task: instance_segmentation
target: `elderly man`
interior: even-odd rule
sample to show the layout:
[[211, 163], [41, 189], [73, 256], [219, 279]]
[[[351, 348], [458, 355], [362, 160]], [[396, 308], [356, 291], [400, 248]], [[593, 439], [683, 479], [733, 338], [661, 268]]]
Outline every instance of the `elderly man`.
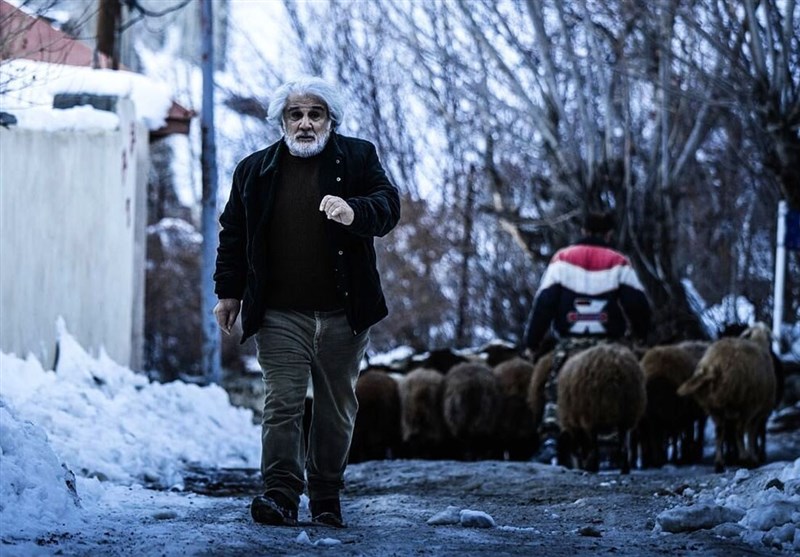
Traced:
[[[273, 93], [268, 109], [268, 120], [281, 126], [283, 139], [242, 159], [234, 173], [230, 196], [220, 218], [221, 229], [214, 281], [219, 302], [213, 310], [220, 328], [229, 334], [241, 308], [243, 341], [254, 334], [265, 387], [261, 471], [266, 491], [252, 500], [251, 515], [256, 522], [273, 525], [296, 525], [300, 493], [307, 489], [312, 522], [344, 528], [339, 499], [357, 408], [354, 389], [372, 325], [388, 314], [375, 262], [374, 237], [386, 235], [399, 221], [400, 205], [397, 189], [388, 180], [372, 143], [336, 133], [343, 116], [343, 104], [336, 90], [321, 78], [305, 77], [285, 83]], [[304, 442], [303, 413], [309, 377], [313, 388], [314, 400], [307, 450]]]

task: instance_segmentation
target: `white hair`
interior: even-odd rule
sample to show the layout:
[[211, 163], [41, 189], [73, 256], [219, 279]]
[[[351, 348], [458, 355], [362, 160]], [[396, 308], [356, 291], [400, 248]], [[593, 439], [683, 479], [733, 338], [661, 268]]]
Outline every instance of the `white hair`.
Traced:
[[327, 107], [334, 131], [340, 125], [344, 116], [344, 105], [341, 97], [337, 89], [322, 78], [310, 76], [303, 76], [285, 83], [275, 90], [269, 102], [267, 120], [271, 123], [282, 126], [283, 113], [290, 96], [297, 95], [312, 95], [321, 99]]

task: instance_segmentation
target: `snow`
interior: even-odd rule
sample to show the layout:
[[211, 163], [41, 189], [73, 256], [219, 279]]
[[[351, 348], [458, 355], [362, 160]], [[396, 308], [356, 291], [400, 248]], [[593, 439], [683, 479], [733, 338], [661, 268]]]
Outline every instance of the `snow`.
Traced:
[[[253, 424], [252, 412], [231, 406], [226, 392], [219, 386], [203, 387], [177, 382], [163, 384], [151, 382], [145, 377], [115, 363], [104, 352], [93, 358], [68, 333], [62, 321], [59, 325], [59, 358], [56, 372], [46, 370], [30, 355], [25, 361], [12, 355], [0, 354], [1, 383], [0, 395], [11, 410], [4, 418], [13, 421], [13, 416], [32, 422], [47, 432], [48, 445], [76, 474], [122, 485], [149, 483], [165, 488], [181, 488], [182, 470], [187, 465], [257, 467], [260, 460], [260, 429]], [[6, 450], [4, 437], [4, 470]]]
[[369, 357], [369, 364], [375, 366], [383, 366], [392, 367], [402, 361], [407, 360], [415, 354], [415, 350], [413, 348], [404, 345], [395, 348], [387, 352]]
[[66, 109], [62, 109], [35, 107], [19, 111], [12, 111], [17, 119], [17, 127], [26, 129], [47, 131], [114, 130], [119, 127], [119, 118], [116, 114], [96, 109], [88, 105], [84, 105]]
[[[36, 359], [0, 353], [0, 454], [3, 463], [0, 478], [0, 538], [25, 555], [36, 548], [35, 539], [110, 527], [108, 523], [127, 528], [144, 520], [168, 522], [213, 505], [213, 499], [181, 492], [183, 474], [188, 466], [258, 468], [260, 429], [252, 423], [252, 412], [230, 406], [225, 392], [217, 386], [201, 387], [180, 382], [158, 384], [112, 361], [103, 353], [91, 356], [70, 336], [63, 322], [59, 324], [59, 360], [55, 370], [45, 370]], [[656, 519], [655, 531], [664, 534], [710, 528], [719, 536], [738, 537], [754, 545], [765, 544], [800, 550], [800, 458], [792, 462], [776, 462], [751, 471], [740, 470], [728, 481], [721, 481], [714, 487], [683, 493], [691, 502], [662, 512]], [[387, 468], [388, 475], [375, 476], [368, 467], [348, 466], [348, 481], [368, 481], [379, 489], [402, 490], [403, 483], [421, 481], [413, 474], [422, 474], [427, 479], [452, 473], [452, 463], [429, 462], [411, 474], [398, 465]], [[438, 513], [432, 512], [421, 518], [422, 523], [460, 525], [465, 528], [506, 528], [481, 509], [450, 506]], [[304, 529], [286, 544], [318, 546], [338, 545], [342, 540], [322, 537], [313, 541]], [[487, 477], [497, 473], [490, 461], [485, 465]], [[541, 466], [555, 474], [564, 472], [558, 467]], [[143, 487], [147, 484], [171, 489], [156, 491]]]
[[81, 93], [129, 98], [133, 102], [137, 119], [146, 125], [148, 129], [155, 130], [165, 125], [167, 115], [172, 103], [172, 90], [164, 83], [138, 73], [72, 66], [17, 59], [4, 61], [0, 66], [0, 80], [4, 85], [4, 90], [0, 97], [0, 110], [11, 113], [18, 118], [18, 127], [52, 131], [67, 129], [113, 129], [119, 124], [115, 115], [86, 106], [76, 109], [52, 109], [54, 96], [59, 93]]
[[69, 489], [67, 484], [70, 474], [64, 467], [48, 442], [48, 436], [42, 428], [30, 422], [20, 420], [4, 400], [0, 398], [0, 455], [2, 459], [2, 478], [0, 482], [0, 522], [3, 536], [18, 534], [25, 529], [28, 535], [39, 535], [56, 526], [67, 523], [74, 525], [78, 509], [77, 494]]
[[460, 524], [465, 527], [478, 528], [491, 528], [496, 526], [494, 519], [488, 514], [482, 511], [478, 511], [469, 509], [462, 509], [459, 513]]
[[493, 517], [486, 512], [469, 509], [461, 509], [456, 506], [448, 506], [446, 509], [435, 514], [427, 520], [427, 524], [433, 526], [458, 525], [468, 528], [493, 528], [497, 526]]
[[297, 537], [295, 540], [298, 544], [316, 546], [331, 546], [340, 545], [342, 541], [334, 538], [324, 537], [316, 541], [312, 542], [307, 532], [304, 529]]
[[192, 225], [181, 219], [171, 217], [167, 217], [162, 219], [157, 223], [147, 227], [148, 236], [154, 234], [158, 234], [160, 242], [164, 246], [168, 246], [174, 241], [182, 242], [184, 248], [191, 244], [201, 245], [202, 241], [202, 236]]
[[659, 513], [655, 530], [674, 533], [713, 528], [718, 535], [725, 537], [737, 536], [754, 545], [774, 546], [779, 548], [800, 550], [800, 458], [791, 463], [775, 463], [764, 466], [756, 472], [743, 469], [737, 471], [731, 482], [690, 495], [694, 498], [691, 504], [679, 506]]

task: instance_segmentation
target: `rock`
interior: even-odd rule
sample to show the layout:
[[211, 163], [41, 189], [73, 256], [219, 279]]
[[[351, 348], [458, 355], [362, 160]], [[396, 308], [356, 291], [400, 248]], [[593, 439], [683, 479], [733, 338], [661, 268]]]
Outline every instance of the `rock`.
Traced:
[[462, 526], [472, 528], [493, 528], [495, 525], [495, 520], [485, 512], [466, 509], [460, 512], [460, 522]]
[[579, 528], [577, 533], [582, 536], [591, 537], [602, 537], [602, 532], [598, 529], [593, 526], [586, 526]]
[[461, 520], [460, 514], [461, 510], [453, 506], [448, 506], [447, 509], [436, 514], [427, 521], [427, 524], [435, 526], [442, 525], [450, 525], [459, 524]]

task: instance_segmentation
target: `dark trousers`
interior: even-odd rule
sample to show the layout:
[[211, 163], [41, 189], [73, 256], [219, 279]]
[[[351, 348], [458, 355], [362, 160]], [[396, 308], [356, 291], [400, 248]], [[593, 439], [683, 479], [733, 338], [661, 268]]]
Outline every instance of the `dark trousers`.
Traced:
[[[337, 498], [344, 484], [343, 479], [358, 406], [355, 394], [355, 386], [359, 373], [359, 368], [369, 340], [368, 330], [354, 336], [343, 310], [328, 312], [310, 312], [269, 309], [266, 313], [256, 340], [265, 388], [265, 400], [262, 424], [262, 453], [261, 470], [266, 491], [276, 491], [296, 502], [306, 486], [310, 500]], [[304, 405], [310, 378], [313, 391], [313, 407], [307, 455], [304, 442], [303, 425]]]

